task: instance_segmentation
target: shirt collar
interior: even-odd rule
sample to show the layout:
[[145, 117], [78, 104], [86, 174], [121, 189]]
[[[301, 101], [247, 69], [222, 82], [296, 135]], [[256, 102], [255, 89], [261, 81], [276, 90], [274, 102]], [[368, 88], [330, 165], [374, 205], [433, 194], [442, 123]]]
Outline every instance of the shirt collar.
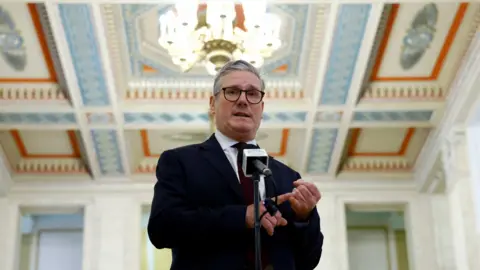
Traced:
[[[215, 136], [216, 138], [223, 150], [230, 148], [237, 143], [239, 142], [226, 136], [217, 129], [215, 132]], [[257, 144], [255, 139], [247, 142], [245, 143], [249, 144], [257, 145]]]

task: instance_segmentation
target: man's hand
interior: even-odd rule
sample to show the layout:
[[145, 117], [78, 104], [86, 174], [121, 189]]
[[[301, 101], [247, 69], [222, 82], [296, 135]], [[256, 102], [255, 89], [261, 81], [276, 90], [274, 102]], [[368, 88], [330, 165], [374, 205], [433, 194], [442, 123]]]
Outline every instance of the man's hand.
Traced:
[[[269, 235], [272, 236], [274, 232], [275, 227], [279, 226], [283, 226], [287, 225], [287, 220], [282, 217], [280, 211], [277, 211], [273, 217], [268, 213], [262, 216], [261, 223], [262, 227], [266, 230]], [[246, 224], [248, 228], [253, 228], [254, 226], [255, 215], [254, 204], [247, 206], [246, 217]], [[279, 205], [284, 202], [288, 200], [293, 193], [287, 193], [289, 194], [284, 194], [277, 197], [277, 204]], [[262, 202], [260, 202], [259, 209], [260, 217], [266, 210], [266, 209]]]
[[292, 194], [289, 198], [290, 203], [292, 208], [296, 214], [297, 218], [301, 220], [306, 220], [309, 216], [311, 212], [321, 198], [321, 195], [318, 189], [314, 184], [310, 183], [304, 181], [299, 179], [293, 183], [296, 189], [290, 194]]

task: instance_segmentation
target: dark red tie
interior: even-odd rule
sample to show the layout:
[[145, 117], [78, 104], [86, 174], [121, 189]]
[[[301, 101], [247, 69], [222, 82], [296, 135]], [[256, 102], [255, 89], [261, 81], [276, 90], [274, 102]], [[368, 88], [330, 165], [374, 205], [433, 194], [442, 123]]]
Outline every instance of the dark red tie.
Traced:
[[[253, 184], [253, 180], [245, 175], [242, 169], [242, 165], [243, 151], [247, 147], [247, 143], [240, 142], [232, 146], [238, 150], [237, 161], [237, 166], [240, 183], [242, 187], [245, 200], [245, 204], [249, 205], [253, 204], [254, 200]], [[254, 239], [252, 239], [251, 244], [248, 249], [247, 254], [247, 258], [250, 265], [250, 269], [254, 269], [255, 258]], [[265, 269], [268, 264], [268, 260], [267, 253], [263, 242], [262, 245], [262, 249], [261, 253], [262, 263], [262, 269]]]
[[254, 199], [253, 196], [253, 182], [251, 178], [246, 177], [242, 169], [242, 165], [243, 151], [246, 148], [247, 144], [243, 142], [241, 142], [236, 144], [232, 146], [238, 150], [237, 161], [237, 166], [240, 183], [242, 187], [244, 196], [245, 197], [245, 201], [247, 205], [253, 204]]

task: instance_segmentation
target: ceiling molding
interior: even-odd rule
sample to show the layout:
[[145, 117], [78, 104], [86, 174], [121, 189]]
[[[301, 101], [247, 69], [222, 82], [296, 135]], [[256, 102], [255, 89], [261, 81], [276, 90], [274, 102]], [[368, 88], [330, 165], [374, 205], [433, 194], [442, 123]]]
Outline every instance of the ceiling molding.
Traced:
[[440, 122], [440, 126], [434, 130], [427, 140], [418, 158], [414, 168], [415, 178], [418, 184], [418, 187], [421, 191], [426, 183], [429, 174], [435, 162], [436, 157], [441, 149], [442, 141], [448, 137], [457, 123], [458, 117], [462, 110], [469, 110], [473, 104], [480, 96], [478, 89], [480, 82], [480, 36], [478, 33], [473, 40], [468, 50], [463, 59], [463, 61], [451, 88], [450, 93], [446, 101], [444, 114]]

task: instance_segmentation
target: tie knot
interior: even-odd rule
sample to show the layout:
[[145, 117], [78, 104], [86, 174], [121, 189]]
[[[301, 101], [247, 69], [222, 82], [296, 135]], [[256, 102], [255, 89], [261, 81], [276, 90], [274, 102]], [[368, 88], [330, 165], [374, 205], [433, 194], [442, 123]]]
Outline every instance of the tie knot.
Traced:
[[244, 142], [241, 142], [234, 144], [232, 147], [236, 148], [238, 151], [241, 151], [245, 149], [257, 149], [258, 147], [257, 145], [249, 144]]
[[235, 144], [231, 147], [233, 147], [240, 151], [246, 148], [248, 144], [244, 142], [240, 142]]

